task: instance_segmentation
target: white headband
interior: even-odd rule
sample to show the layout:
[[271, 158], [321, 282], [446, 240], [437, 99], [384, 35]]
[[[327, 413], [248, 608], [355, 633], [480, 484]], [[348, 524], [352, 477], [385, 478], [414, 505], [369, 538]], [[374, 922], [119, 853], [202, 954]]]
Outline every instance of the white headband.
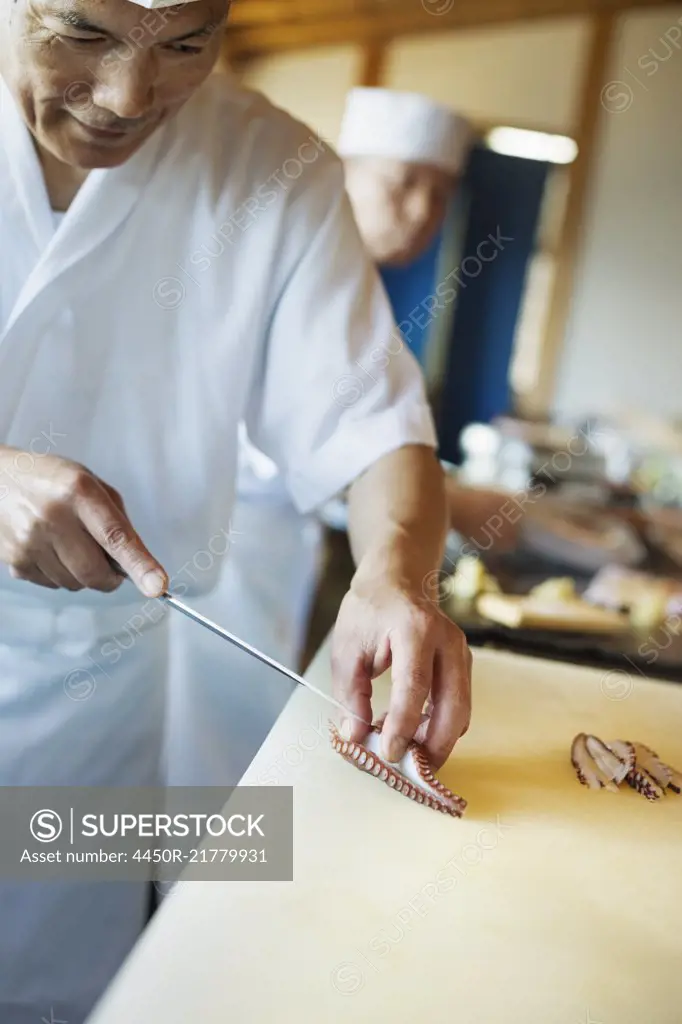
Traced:
[[459, 173], [463, 167], [472, 141], [473, 131], [468, 121], [447, 107], [436, 103], [420, 94], [377, 88], [355, 88], [349, 93], [337, 149], [341, 157], [376, 156], [436, 166], [451, 173]]
[[185, 3], [190, 2], [197, 2], [197, 0], [128, 0], [148, 9], [154, 9], [171, 6], [184, 6]]

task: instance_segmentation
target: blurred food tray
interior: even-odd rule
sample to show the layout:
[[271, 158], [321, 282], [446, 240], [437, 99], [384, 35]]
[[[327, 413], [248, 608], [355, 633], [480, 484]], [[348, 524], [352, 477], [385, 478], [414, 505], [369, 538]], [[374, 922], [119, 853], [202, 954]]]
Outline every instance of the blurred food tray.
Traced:
[[[596, 667], [622, 674], [624, 687], [629, 679], [633, 684], [638, 678], [661, 679], [682, 683], [682, 634], [675, 635], [664, 626], [655, 629], [647, 636], [631, 634], [612, 636], [510, 628], [488, 622], [471, 609], [450, 615], [464, 632], [471, 646], [496, 648], [549, 659]], [[617, 680], [611, 680], [610, 685], [616, 686]]]
[[[444, 609], [463, 631], [472, 646], [486, 646], [549, 659], [603, 668], [615, 687], [617, 679], [607, 673], [619, 672], [622, 677], [620, 686], [632, 685], [638, 678], [659, 679], [682, 682], [682, 625], [672, 620], [644, 632], [630, 631], [618, 634], [590, 634], [542, 629], [505, 627], [482, 617], [471, 602], [458, 602], [451, 598]], [[484, 557], [485, 567], [497, 579], [504, 593], [524, 594], [548, 578], [567, 575], [566, 566], [559, 563], [551, 563], [537, 557], [516, 554]], [[577, 592], [583, 592], [592, 576], [573, 573]]]

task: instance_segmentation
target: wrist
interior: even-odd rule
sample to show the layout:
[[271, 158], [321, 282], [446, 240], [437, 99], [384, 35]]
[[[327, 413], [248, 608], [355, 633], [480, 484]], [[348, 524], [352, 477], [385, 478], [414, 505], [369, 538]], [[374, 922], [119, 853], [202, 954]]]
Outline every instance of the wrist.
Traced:
[[351, 583], [351, 590], [362, 590], [368, 585], [389, 584], [407, 591], [422, 590], [425, 578], [440, 566], [442, 556], [441, 545], [437, 549], [432, 545], [420, 544], [405, 527], [395, 527], [380, 543], [366, 552], [358, 565]]

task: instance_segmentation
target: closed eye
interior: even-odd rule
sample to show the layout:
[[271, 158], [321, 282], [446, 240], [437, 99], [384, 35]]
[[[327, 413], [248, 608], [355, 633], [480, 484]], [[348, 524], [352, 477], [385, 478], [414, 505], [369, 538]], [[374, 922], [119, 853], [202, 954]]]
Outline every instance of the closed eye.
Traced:
[[73, 44], [73, 43], [86, 45], [95, 43], [99, 43], [105, 40], [106, 37], [101, 35], [76, 36], [72, 35], [66, 35], [62, 34], [61, 36], [62, 40], [69, 44]]
[[167, 49], [173, 52], [185, 54], [200, 54], [206, 47], [201, 47], [191, 46], [187, 44], [179, 43], [174, 44], [168, 44]]

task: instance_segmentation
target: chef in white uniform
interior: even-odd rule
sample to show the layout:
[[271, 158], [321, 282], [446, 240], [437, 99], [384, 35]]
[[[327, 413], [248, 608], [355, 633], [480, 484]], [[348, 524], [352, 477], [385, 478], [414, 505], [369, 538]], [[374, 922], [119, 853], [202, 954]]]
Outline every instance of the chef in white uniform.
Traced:
[[[160, 778], [168, 639], [163, 591], [191, 597], [211, 589], [228, 546], [240, 422], [282, 473], [299, 512], [307, 512], [350, 485], [351, 531], [358, 570], [337, 621], [333, 660], [334, 690], [365, 721], [372, 715], [370, 682], [392, 662], [395, 682], [384, 738], [386, 756], [397, 759], [416, 730], [429, 689], [435, 704], [426, 741], [436, 765], [443, 761], [469, 723], [470, 660], [463, 635], [422, 596], [423, 577], [440, 561], [445, 535], [444, 481], [434, 453], [435, 435], [417, 368], [407, 353], [384, 367], [351, 405], [346, 398], [359, 361], [389, 343], [394, 322], [350, 212], [340, 163], [307, 129], [257, 95], [233, 91], [208, 76], [218, 56], [227, 0], [201, 0], [152, 11], [130, 0], [0, 0], [0, 786], [150, 786]], [[146, 920], [150, 887], [137, 883], [16, 882], [0, 877], [0, 1019], [3, 1024], [37, 1024], [41, 1019], [80, 1024], [133, 945]], [[129, 576], [122, 583], [110, 559]]]
[[471, 123], [455, 111], [420, 94], [382, 88], [358, 87], [348, 97], [337, 149], [344, 159], [346, 185], [365, 246], [379, 267], [409, 266], [428, 249], [442, 225], [450, 202], [465, 168], [474, 136]]
[[[440, 229], [474, 136], [470, 124], [464, 117], [420, 94], [380, 88], [356, 88], [348, 94], [338, 148], [344, 160], [346, 184], [363, 241], [377, 265], [407, 265], [423, 253]], [[236, 501], [231, 522], [229, 554], [216, 590], [198, 602], [197, 609], [288, 667], [298, 670], [312, 601], [323, 566], [323, 525], [316, 511], [301, 515], [277, 466], [251, 444], [242, 429]], [[168, 777], [173, 785], [237, 784], [290, 697], [295, 685], [191, 622], [180, 618], [171, 624], [173, 647], [170, 675]], [[390, 349], [397, 351], [400, 343], [394, 340]]]

